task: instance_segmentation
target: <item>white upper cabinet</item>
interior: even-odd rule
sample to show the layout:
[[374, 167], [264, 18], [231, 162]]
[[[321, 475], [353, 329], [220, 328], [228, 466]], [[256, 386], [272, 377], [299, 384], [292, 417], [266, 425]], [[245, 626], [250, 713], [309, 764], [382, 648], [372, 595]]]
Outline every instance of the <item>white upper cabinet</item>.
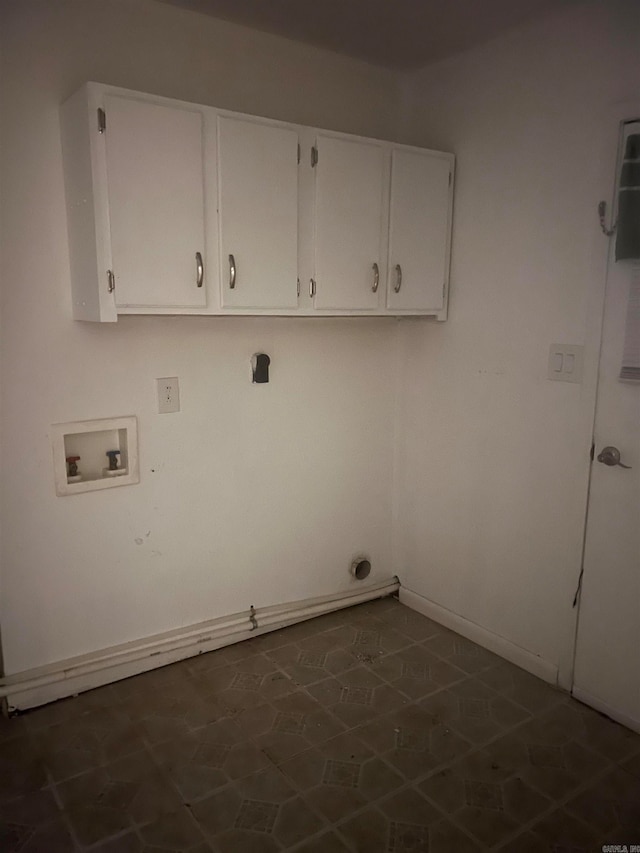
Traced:
[[297, 305], [298, 235], [298, 133], [292, 129], [263, 122], [226, 116], [218, 116], [218, 179], [220, 246], [220, 282], [222, 307], [257, 309], [295, 309]]
[[207, 297], [206, 276], [203, 141], [203, 110], [194, 106], [88, 83], [65, 103], [60, 111], [67, 208], [73, 315], [77, 320], [116, 321], [118, 313], [206, 311]]
[[391, 180], [387, 306], [390, 310], [441, 314], [445, 313], [448, 282], [449, 246], [451, 215], [453, 156], [436, 152], [394, 147], [391, 156]]
[[385, 149], [380, 143], [318, 133], [313, 160], [315, 164], [315, 289], [314, 308], [322, 309], [372, 310], [378, 308], [380, 296], [384, 289], [380, 284], [384, 279], [383, 252], [383, 208], [385, 165]]
[[179, 307], [202, 306], [206, 305], [205, 272], [204, 183], [203, 162], [203, 120], [201, 112], [107, 95], [104, 99], [106, 168], [113, 273], [115, 278], [115, 298], [117, 306], [154, 306]]
[[299, 316], [364, 315], [368, 316], [433, 315], [446, 320], [453, 183], [454, 155], [255, 117], [89, 82], [60, 108], [67, 209], [73, 316], [77, 319], [114, 323], [120, 314], [265, 314]]

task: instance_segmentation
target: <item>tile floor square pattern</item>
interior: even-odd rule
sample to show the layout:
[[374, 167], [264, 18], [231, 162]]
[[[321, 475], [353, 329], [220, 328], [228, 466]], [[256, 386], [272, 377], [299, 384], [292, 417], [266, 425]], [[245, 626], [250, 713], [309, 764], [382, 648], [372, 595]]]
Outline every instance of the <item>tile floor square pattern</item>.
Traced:
[[5, 853], [226, 853], [294, 851], [298, 853], [545, 853], [601, 851], [604, 845], [640, 845], [640, 737], [467, 640], [400, 604], [395, 598], [385, 598], [305, 622], [0, 721], [0, 852]]

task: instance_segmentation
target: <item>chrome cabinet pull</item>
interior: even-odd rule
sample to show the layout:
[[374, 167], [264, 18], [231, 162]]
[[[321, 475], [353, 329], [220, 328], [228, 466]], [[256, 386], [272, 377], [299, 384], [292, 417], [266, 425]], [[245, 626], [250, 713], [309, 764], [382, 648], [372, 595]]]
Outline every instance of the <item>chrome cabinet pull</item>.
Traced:
[[109, 293], [113, 293], [115, 289], [115, 276], [112, 270], [107, 270], [107, 290]]
[[310, 298], [314, 297], [316, 293], [316, 284], [315, 280], [311, 277], [309, 284], [309, 294]]
[[233, 254], [229, 254], [229, 263], [230, 269], [229, 288], [231, 289], [235, 289], [236, 279], [236, 266], [235, 259]]
[[195, 256], [196, 258], [196, 285], [199, 289], [203, 286], [204, 268], [202, 256], [201, 252], [196, 252]]
[[373, 277], [372, 292], [375, 293], [377, 292], [379, 285], [379, 268], [377, 263], [373, 263], [372, 267], [373, 271]]
[[395, 267], [396, 277], [396, 282], [394, 286], [394, 292], [399, 293], [402, 283], [402, 272], [401, 265], [397, 264]]

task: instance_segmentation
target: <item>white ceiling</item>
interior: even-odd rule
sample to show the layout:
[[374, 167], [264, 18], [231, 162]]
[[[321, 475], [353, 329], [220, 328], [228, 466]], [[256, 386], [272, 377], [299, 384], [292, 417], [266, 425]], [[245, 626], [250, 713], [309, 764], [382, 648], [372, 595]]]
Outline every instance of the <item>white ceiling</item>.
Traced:
[[267, 32], [280, 35], [380, 65], [405, 70], [418, 68], [486, 41], [506, 30], [551, 10], [570, 4], [576, 0], [161, 0], [168, 3]]

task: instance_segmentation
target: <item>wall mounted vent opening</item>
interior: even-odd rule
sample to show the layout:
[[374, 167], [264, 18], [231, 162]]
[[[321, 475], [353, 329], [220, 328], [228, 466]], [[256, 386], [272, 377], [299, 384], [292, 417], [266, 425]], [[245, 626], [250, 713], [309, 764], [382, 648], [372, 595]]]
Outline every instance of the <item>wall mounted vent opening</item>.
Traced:
[[368, 577], [371, 571], [371, 563], [369, 559], [361, 556], [356, 558], [351, 565], [351, 573], [356, 580], [363, 580]]
[[270, 357], [264, 353], [257, 353], [252, 356], [251, 362], [252, 366], [252, 382], [258, 384], [269, 383], [269, 373]]

